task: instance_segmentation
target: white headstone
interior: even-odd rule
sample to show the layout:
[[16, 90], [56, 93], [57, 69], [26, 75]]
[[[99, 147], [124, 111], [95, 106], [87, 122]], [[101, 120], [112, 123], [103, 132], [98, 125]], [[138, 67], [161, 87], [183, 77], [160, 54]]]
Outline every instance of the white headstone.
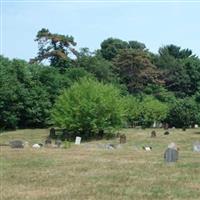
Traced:
[[39, 144], [35, 144], [31, 147], [36, 148], [40, 148], [40, 145]]
[[200, 142], [195, 142], [193, 145], [193, 151], [196, 152], [200, 152]]
[[145, 147], [146, 152], [147, 151], [151, 151], [151, 148], [149, 147]]
[[25, 141], [24, 143], [24, 147], [29, 147], [29, 142]]
[[142, 148], [146, 151], [151, 151], [152, 149], [153, 148], [149, 146], [145, 146]]
[[198, 124], [196, 124], [195, 123], [194, 128], [198, 128]]
[[81, 137], [79, 137], [77, 136], [75, 140], [75, 144], [78, 145], [80, 145], [81, 141]]

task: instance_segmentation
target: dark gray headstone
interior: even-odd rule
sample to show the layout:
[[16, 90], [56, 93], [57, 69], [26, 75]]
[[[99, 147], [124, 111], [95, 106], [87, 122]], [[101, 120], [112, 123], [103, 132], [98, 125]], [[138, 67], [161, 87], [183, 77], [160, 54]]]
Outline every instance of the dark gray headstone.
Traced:
[[165, 135], [169, 135], [171, 133], [169, 131], [165, 131], [164, 134]]
[[52, 142], [52, 140], [48, 137], [45, 141], [45, 145], [53, 143]]
[[55, 139], [56, 137], [56, 132], [54, 128], [52, 128], [50, 129], [49, 138]]
[[178, 158], [178, 151], [176, 149], [168, 148], [167, 148], [164, 154], [164, 158], [165, 162], [177, 162]]
[[14, 140], [9, 142], [11, 148], [24, 148], [23, 141], [19, 140]]

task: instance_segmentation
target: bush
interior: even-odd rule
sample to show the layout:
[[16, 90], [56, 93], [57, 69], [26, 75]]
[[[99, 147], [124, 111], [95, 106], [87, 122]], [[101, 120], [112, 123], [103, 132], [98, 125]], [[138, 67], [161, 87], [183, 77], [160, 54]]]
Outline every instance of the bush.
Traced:
[[128, 127], [134, 127], [135, 125], [139, 125], [140, 119], [142, 111], [141, 103], [140, 99], [135, 97], [131, 95], [129, 95], [124, 98], [124, 101], [125, 99], [124, 103], [126, 110], [126, 118]]
[[132, 96], [127, 96], [125, 100], [126, 108], [126, 116], [128, 124], [132, 126], [137, 125], [135, 124], [140, 125], [145, 128], [146, 127], [150, 127], [153, 123], [154, 121], [158, 122], [162, 122], [166, 117], [168, 112], [168, 106], [165, 104], [159, 101], [152, 96], [148, 95], [150, 96], [141, 96], [140, 98]]
[[62, 128], [66, 128], [70, 132], [72, 132], [74, 137], [78, 135], [86, 139], [91, 138], [102, 136], [107, 136], [114, 133], [115, 130], [120, 128], [123, 122], [124, 114], [123, 102], [121, 97], [120, 90], [116, 88], [112, 85], [105, 85], [92, 79], [84, 78], [79, 81], [75, 83], [60, 96], [57, 100], [52, 111], [52, 119], [55, 124], [56, 125]]
[[196, 101], [192, 98], [184, 98], [186, 99], [181, 99], [177, 100], [175, 104], [171, 107], [167, 120], [170, 125], [179, 128], [186, 128], [195, 124], [199, 124], [200, 120], [199, 107]]

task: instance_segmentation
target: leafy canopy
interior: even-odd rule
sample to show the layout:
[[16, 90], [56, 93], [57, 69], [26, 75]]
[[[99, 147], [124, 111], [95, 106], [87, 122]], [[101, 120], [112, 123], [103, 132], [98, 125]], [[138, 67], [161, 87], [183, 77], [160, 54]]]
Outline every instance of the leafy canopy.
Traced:
[[91, 138], [99, 136], [103, 136], [104, 134], [108, 134], [113, 133], [113, 131], [121, 127], [123, 122], [124, 112], [123, 102], [121, 97], [120, 90], [111, 85], [107, 84], [103, 84], [91, 79], [84, 78], [79, 81], [75, 83], [61, 94], [57, 100], [52, 111], [52, 119], [55, 124], [60, 127], [65, 128], [75, 136], [78, 135], [84, 138]]

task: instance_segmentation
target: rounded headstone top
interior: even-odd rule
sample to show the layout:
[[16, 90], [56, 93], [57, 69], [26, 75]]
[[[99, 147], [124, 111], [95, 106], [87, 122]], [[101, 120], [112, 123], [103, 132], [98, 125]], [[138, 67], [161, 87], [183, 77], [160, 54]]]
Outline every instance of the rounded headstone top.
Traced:
[[33, 144], [32, 148], [33, 147], [34, 148], [38, 148], [42, 147], [38, 144]]
[[173, 142], [169, 144], [168, 147], [168, 148], [176, 150], [178, 150], [178, 149], [177, 145]]

